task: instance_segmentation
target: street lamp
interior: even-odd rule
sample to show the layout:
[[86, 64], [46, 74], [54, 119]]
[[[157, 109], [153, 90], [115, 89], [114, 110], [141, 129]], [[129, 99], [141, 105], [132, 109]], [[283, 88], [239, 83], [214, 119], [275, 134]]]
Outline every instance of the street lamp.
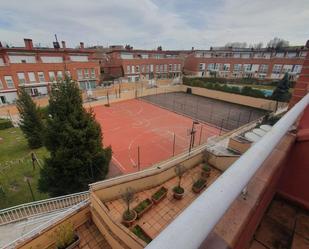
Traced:
[[194, 146], [195, 135], [196, 131], [194, 128], [195, 125], [199, 124], [199, 122], [195, 120], [192, 122], [192, 126], [190, 134], [190, 139], [189, 152], [190, 155], [191, 150]]

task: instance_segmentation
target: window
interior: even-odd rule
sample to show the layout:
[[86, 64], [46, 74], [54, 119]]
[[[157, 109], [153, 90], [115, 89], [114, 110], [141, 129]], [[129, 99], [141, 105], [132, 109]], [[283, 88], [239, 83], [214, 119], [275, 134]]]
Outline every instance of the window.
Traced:
[[3, 58], [0, 58], [0, 66], [4, 66], [5, 65], [4, 62]]
[[145, 65], [141, 65], [141, 72], [144, 73], [145, 71]]
[[177, 71], [177, 64], [174, 64], [173, 66], [173, 70], [176, 71]]
[[5, 81], [8, 88], [14, 88], [14, 83], [12, 77], [13, 76], [4, 76]]
[[220, 70], [221, 66], [221, 63], [216, 63], [215, 66], [215, 70]]
[[150, 72], [153, 72], [153, 69], [154, 67], [152, 63], [150, 66]]
[[282, 65], [280, 64], [275, 64], [273, 68], [273, 73], [278, 74], [280, 74], [282, 67]]
[[30, 84], [31, 83], [36, 83], [36, 80], [34, 72], [28, 72], [28, 76]]
[[230, 64], [224, 64], [223, 67], [223, 71], [230, 71]]
[[95, 69], [93, 67], [91, 70], [91, 78], [95, 78], [96, 74], [95, 76]]
[[146, 65], [146, 73], [149, 73], [149, 65]]
[[0, 89], [3, 89], [3, 85], [1, 79], [0, 80]]
[[181, 71], [181, 64], [178, 64], [178, 71]]
[[300, 73], [302, 68], [302, 65], [294, 65], [293, 70], [291, 70], [295, 73]]
[[284, 65], [282, 69], [283, 74], [284, 73], [288, 73], [292, 71], [293, 65]]
[[244, 63], [243, 68], [245, 72], [251, 71], [252, 65], [253, 64], [245, 64]]
[[156, 65], [156, 73], [160, 72], [159, 71], [159, 65]]
[[211, 63], [210, 65], [209, 63], [207, 69], [210, 70], [214, 70], [215, 64]]
[[172, 71], [172, 64], [169, 64], [169, 71]]
[[163, 72], [163, 64], [161, 64], [160, 67], [160, 72]]
[[240, 71], [242, 66], [242, 64], [234, 64], [234, 69], [232, 70], [236, 71]]
[[87, 62], [88, 60], [88, 56], [84, 55], [77, 55], [75, 56], [71, 55], [70, 57], [71, 61], [72, 61]]
[[135, 73], [135, 67], [133, 66], [131, 66], [131, 72], [134, 73]]
[[62, 71], [57, 71], [57, 79], [62, 79], [63, 78], [63, 74]]
[[77, 76], [78, 80], [84, 79], [83, 78], [83, 74], [81, 69], [77, 69]]
[[89, 69], [84, 69], [84, 76], [85, 78], [89, 78]]
[[16, 55], [9, 55], [9, 59], [11, 63], [36, 63], [36, 59], [35, 56], [30, 56], [24, 55], [26, 56]]
[[22, 72], [18, 73], [17, 74], [19, 82], [19, 85], [24, 85], [26, 83], [25, 74]]
[[49, 73], [49, 78], [51, 82], [55, 82], [56, 80], [55, 73], [51, 71]]
[[38, 72], [39, 83], [40, 82], [45, 82], [45, 79], [44, 72]]
[[136, 65], [136, 72], [139, 73], [139, 65]]
[[205, 63], [200, 63], [199, 65], [199, 69], [200, 71], [204, 71], [205, 69]]
[[41, 56], [41, 61], [44, 63], [61, 63], [63, 62], [63, 58], [60, 56]]
[[131, 66], [127, 65], [127, 73], [130, 73], [131, 69], [130, 71], [130, 67]]
[[266, 64], [262, 64], [261, 63], [259, 72], [262, 73], [267, 73], [268, 71], [269, 66]]

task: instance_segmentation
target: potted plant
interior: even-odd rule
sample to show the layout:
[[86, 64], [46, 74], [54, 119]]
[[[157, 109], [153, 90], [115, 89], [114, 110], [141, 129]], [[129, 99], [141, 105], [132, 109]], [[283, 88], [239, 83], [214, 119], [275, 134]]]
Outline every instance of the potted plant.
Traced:
[[127, 188], [127, 190], [123, 193], [122, 197], [125, 202], [127, 206], [127, 207], [123, 214], [122, 219], [123, 224], [127, 226], [127, 227], [131, 226], [136, 219], [137, 219], [137, 214], [135, 210], [131, 210], [130, 207], [130, 203], [132, 202], [134, 197], [134, 193], [133, 189], [129, 188]]
[[55, 231], [56, 248], [59, 249], [72, 249], [79, 245], [80, 241], [78, 236], [74, 231], [72, 223], [68, 223], [70, 222], [66, 223], [65, 223], [59, 226]]
[[200, 193], [203, 188], [206, 187], [206, 180], [202, 178], [201, 178], [196, 181], [194, 183], [192, 187], [193, 192], [198, 193]]
[[157, 204], [167, 196], [167, 192], [168, 192], [167, 188], [166, 188], [163, 186], [155, 192], [152, 196], [151, 198], [154, 203]]
[[152, 207], [153, 203], [151, 199], [148, 198], [144, 200], [137, 205], [134, 209], [134, 210], [137, 214], [137, 218], [141, 218], [144, 213], [145, 213]]
[[184, 188], [181, 187], [181, 180], [183, 175], [185, 171], [186, 170], [184, 166], [179, 164], [175, 166], [175, 171], [176, 175], [178, 178], [178, 185], [173, 188], [173, 197], [178, 200], [182, 199], [184, 195]]
[[205, 179], [209, 177], [210, 175], [211, 170], [210, 166], [206, 163], [204, 163], [202, 167], [201, 176], [204, 180]]

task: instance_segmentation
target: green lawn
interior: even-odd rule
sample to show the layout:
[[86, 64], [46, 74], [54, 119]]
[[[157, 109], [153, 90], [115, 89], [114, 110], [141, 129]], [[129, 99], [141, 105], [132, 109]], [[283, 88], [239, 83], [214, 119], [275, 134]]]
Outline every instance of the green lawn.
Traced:
[[[10, 129], [0, 130], [0, 155], [0, 209], [24, 203], [33, 201], [29, 187], [26, 180], [29, 179], [36, 201], [37, 200], [48, 198], [48, 195], [40, 193], [37, 189], [37, 184], [39, 176], [39, 168], [38, 166], [33, 170], [30, 153], [31, 151], [23, 134], [19, 128], [8, 128]], [[47, 150], [43, 147], [39, 149], [33, 150], [37, 156], [42, 166], [44, 157], [48, 156]]]

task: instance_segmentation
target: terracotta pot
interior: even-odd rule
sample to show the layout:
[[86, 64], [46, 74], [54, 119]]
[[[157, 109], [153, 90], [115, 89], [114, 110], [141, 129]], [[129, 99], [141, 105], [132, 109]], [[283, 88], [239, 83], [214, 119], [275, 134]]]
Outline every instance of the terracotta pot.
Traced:
[[183, 198], [184, 194], [184, 192], [180, 194], [175, 192], [173, 192], [173, 196], [175, 200], [176, 199], [179, 200]]
[[130, 220], [128, 220], [122, 219], [122, 223], [127, 227], [130, 227], [137, 218], [137, 214], [135, 210], [131, 210], [129, 211], [134, 212], [134, 217]]
[[206, 187], [206, 183], [204, 184], [199, 188], [194, 186], [192, 186], [192, 188], [193, 192], [198, 193], [199, 193], [203, 190], [202, 189]]

